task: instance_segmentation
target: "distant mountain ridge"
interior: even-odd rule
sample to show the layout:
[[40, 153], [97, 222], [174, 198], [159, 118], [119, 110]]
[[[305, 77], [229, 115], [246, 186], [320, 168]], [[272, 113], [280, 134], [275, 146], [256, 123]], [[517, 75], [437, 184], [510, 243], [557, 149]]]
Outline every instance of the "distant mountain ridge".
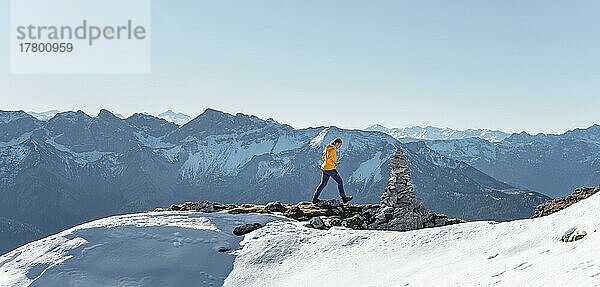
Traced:
[[548, 134], [542, 134], [532, 135], [525, 132], [514, 134], [499, 142], [493, 143], [476, 138], [442, 141], [427, 141], [426, 145], [437, 152], [444, 155], [466, 163], [498, 179], [509, 183], [513, 185], [540, 192], [552, 197], [561, 197], [567, 195], [571, 190], [583, 186], [594, 186], [600, 184], [600, 125], [596, 124], [584, 129], [575, 129], [558, 135]]
[[48, 110], [50, 111], [36, 112], [31, 111], [27, 112], [27, 113], [41, 121], [46, 121], [50, 119], [60, 112], [59, 110]]
[[446, 140], [471, 138], [475, 137], [484, 139], [491, 142], [497, 142], [503, 140], [511, 134], [497, 130], [481, 129], [458, 130], [447, 128], [441, 128], [429, 126], [423, 127], [418, 126], [401, 128], [389, 128], [377, 124], [364, 129], [370, 131], [378, 131], [386, 133], [403, 142], [408, 142], [422, 140]]
[[[41, 121], [47, 121], [54, 117], [57, 113], [58, 114], [62, 112], [58, 110], [47, 110], [49, 111], [38, 112], [28, 111], [27, 113], [32, 116]], [[116, 113], [114, 115], [122, 119], [126, 118], [123, 115]]]
[[[110, 215], [142, 211], [185, 201], [210, 200], [228, 203], [281, 201], [291, 203], [309, 199], [320, 179], [320, 160], [323, 147], [335, 137], [343, 137], [344, 144], [339, 152], [339, 169], [349, 193], [355, 196], [355, 202], [378, 202], [389, 177], [389, 160], [398, 145], [404, 149], [412, 174], [415, 191], [429, 209], [466, 219], [489, 219], [504, 220], [529, 217], [536, 206], [546, 201], [547, 197], [502, 183], [466, 164], [437, 153], [421, 143], [402, 144], [389, 135], [379, 132], [341, 129], [333, 126], [299, 129], [269, 119], [265, 120], [240, 113], [233, 115], [209, 109], [183, 126], [146, 114], [137, 113], [123, 120], [104, 109], [94, 118], [81, 111], [59, 113], [47, 121], [40, 121], [24, 112], [0, 112], [0, 189], [3, 199], [0, 203], [0, 216], [30, 225], [47, 234], [93, 219]], [[336, 197], [336, 186], [331, 183], [323, 192], [324, 197]]]
[[[175, 112], [171, 110], [168, 110], [156, 116], [181, 126], [190, 121], [193, 118], [181, 112]], [[32, 116], [41, 121], [47, 121], [54, 117], [57, 113], [58, 114], [62, 112], [58, 110], [47, 110], [49, 111], [38, 112], [28, 111], [27, 113]], [[122, 114], [115, 113], [114, 115], [122, 119], [126, 118]]]

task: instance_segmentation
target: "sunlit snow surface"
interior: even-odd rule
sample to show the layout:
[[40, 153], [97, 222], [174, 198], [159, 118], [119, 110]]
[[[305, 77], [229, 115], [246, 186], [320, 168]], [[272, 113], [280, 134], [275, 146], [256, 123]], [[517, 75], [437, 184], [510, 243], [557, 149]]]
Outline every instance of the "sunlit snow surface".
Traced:
[[[263, 224], [275, 220], [287, 220], [281, 217], [265, 215], [235, 215], [215, 213], [209, 214], [181, 212], [165, 212], [159, 213], [135, 214], [105, 218], [78, 226], [47, 238], [30, 243], [0, 257], [0, 286], [173, 286], [220, 286], [232, 268], [235, 257], [230, 252], [241, 247], [239, 243], [244, 237], [231, 234], [236, 225], [258, 222]], [[231, 249], [220, 253], [219, 249]]]
[[[234, 269], [225, 282], [225, 286], [600, 286], [600, 221], [600, 193], [557, 213], [541, 218], [501, 223], [489, 222], [475, 222], [444, 227], [405, 232], [352, 231], [336, 229], [325, 231], [307, 229], [293, 222], [277, 222], [256, 232], [257, 239], [246, 238], [243, 248], [236, 260]], [[579, 241], [566, 243], [559, 240], [565, 231], [572, 227], [587, 231], [588, 235]]]
[[[139, 214], [111, 217], [92, 222], [26, 245], [0, 257], [0, 286], [116, 286], [409, 286], [600, 286], [600, 193], [559, 212], [542, 218], [499, 223], [491, 222], [477, 222], [406, 232], [358, 231], [339, 228], [324, 231], [306, 228], [301, 223], [273, 215], [171, 212]], [[254, 222], [269, 223], [264, 227], [245, 236], [234, 236], [231, 232], [236, 225]], [[588, 235], [579, 241], [566, 243], [559, 240], [565, 231], [573, 227], [586, 231]], [[230, 248], [226, 253], [217, 250]]]

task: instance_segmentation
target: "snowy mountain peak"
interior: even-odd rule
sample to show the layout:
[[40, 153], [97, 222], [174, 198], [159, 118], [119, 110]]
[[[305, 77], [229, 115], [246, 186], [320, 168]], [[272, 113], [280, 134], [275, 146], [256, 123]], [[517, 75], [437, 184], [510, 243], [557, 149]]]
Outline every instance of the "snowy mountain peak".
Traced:
[[166, 120], [160, 117], [155, 117], [147, 113], [135, 113], [126, 119], [158, 119], [166, 121]]
[[58, 110], [48, 110], [50, 111], [36, 112], [31, 111], [27, 112], [27, 113], [41, 121], [47, 121], [49, 120], [57, 114], [61, 112]]
[[97, 118], [100, 118], [108, 120], [120, 120], [120, 117], [118, 117], [114, 114], [108, 110], [104, 109], [102, 109], [99, 111], [99, 115], [98, 113]]
[[208, 108], [201, 114], [182, 127], [182, 130], [193, 130], [196, 132], [202, 132], [212, 134], [217, 134], [230, 132], [234, 130], [248, 130], [266, 127], [267, 126], [284, 126], [274, 121], [270, 121], [264, 120], [253, 115], [249, 115], [241, 113], [237, 113], [234, 115], [224, 112]]
[[163, 118], [154, 116], [146, 113], [134, 113], [129, 117], [124, 120], [129, 121], [138, 121], [157, 122], [163, 124], [171, 125], [173, 126], [177, 126], [176, 124]]
[[199, 115], [196, 119], [200, 118], [207, 119], [227, 119], [235, 116], [233, 115], [225, 112], [210, 108], [207, 108], [204, 112]]
[[535, 135], [530, 134], [524, 131], [523, 131], [519, 133], [515, 133], [511, 135], [505, 139], [504, 140], [505, 143], [527, 143], [532, 141], [535, 139], [542, 139], [547, 137], [547, 135], [540, 133], [539, 133]]
[[273, 118], [269, 118], [265, 121], [276, 124], [282, 124], [280, 123], [274, 119]]
[[23, 142], [31, 136], [32, 132], [41, 126], [42, 122], [22, 111], [0, 111], [0, 189], [4, 180], [2, 172], [8, 169], [2, 164], [6, 164], [5, 158], [14, 152], [8, 152], [8, 154], [2, 151], [2, 147], [12, 146]]
[[600, 144], [600, 125], [595, 124], [585, 129], [577, 129], [571, 130], [566, 132], [565, 135], [571, 138], [586, 141], [591, 141], [596, 142]]
[[143, 113], [136, 113], [124, 120], [133, 126], [146, 133], [156, 138], [161, 137], [177, 129], [178, 125], [172, 122], [166, 120], [162, 118], [156, 117]]
[[183, 113], [179, 112], [177, 113], [169, 109], [169, 110], [166, 111], [158, 115], [158, 117], [181, 126], [192, 120], [192, 117]]
[[70, 111], [58, 113], [47, 122], [51, 124], [58, 122], [67, 122], [82, 121], [86, 121], [91, 119], [92, 117], [88, 115], [84, 112], [80, 110], [76, 112]]
[[379, 124], [375, 124], [365, 129], [365, 130], [372, 131], [378, 131], [385, 132], [389, 130], [388, 128]]
[[0, 123], [8, 124], [8, 123], [24, 118], [32, 118], [31, 116], [23, 111], [0, 111]]

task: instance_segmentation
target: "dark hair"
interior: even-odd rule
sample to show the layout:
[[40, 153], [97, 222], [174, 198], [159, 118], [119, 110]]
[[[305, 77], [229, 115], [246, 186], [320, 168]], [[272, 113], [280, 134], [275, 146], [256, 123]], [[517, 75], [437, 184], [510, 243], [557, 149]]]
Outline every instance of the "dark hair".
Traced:
[[334, 144], [338, 143], [342, 144], [342, 139], [338, 137], [339, 138], [336, 138], [330, 142], [330, 145], [336, 145]]

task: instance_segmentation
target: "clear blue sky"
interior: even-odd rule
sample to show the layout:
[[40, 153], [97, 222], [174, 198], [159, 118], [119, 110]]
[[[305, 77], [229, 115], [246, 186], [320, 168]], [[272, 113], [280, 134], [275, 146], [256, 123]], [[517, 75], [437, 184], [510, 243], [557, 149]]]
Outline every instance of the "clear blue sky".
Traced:
[[[140, 111], [159, 113], [169, 108], [195, 116], [210, 107], [232, 113], [241, 112], [274, 119], [298, 127], [333, 125], [348, 128], [362, 128], [377, 123], [392, 127], [427, 125], [457, 128], [493, 128], [511, 132], [519, 131], [555, 133], [600, 122], [600, 1], [260, 1], [239, 1], [157, 0], [152, 2], [152, 74], [143, 75], [10, 75], [9, 41], [0, 41], [0, 109], [47, 110], [83, 110], [94, 115], [103, 107], [125, 115]], [[0, 0], [0, 38], [9, 39], [9, 0]]]

